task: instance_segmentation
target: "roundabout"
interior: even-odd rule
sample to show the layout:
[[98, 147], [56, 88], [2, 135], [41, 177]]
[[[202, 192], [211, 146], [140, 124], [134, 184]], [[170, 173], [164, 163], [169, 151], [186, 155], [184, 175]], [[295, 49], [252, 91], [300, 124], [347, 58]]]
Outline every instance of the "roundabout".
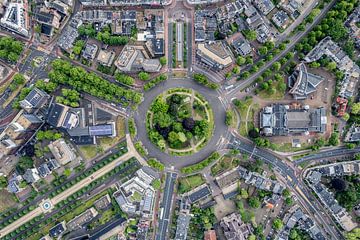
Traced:
[[148, 136], [152, 143], [158, 147], [162, 151], [172, 155], [180, 156], [191, 155], [199, 151], [205, 146], [212, 135], [214, 125], [212, 109], [204, 97], [200, 94], [192, 89], [182, 88], [171, 88], [161, 94], [154, 99], [147, 113], [146, 120], [146, 125]]
[[[178, 169], [201, 161], [209, 156], [212, 152], [216, 151], [217, 146], [221, 139], [226, 135], [228, 130], [225, 124], [225, 110], [220, 100], [219, 100], [217, 91], [206, 88], [196, 83], [190, 78], [186, 78], [178, 79], [170, 78], [144, 94], [144, 101], [140, 104], [138, 110], [133, 114], [137, 129], [137, 133], [136, 140], [141, 140], [148, 153], [148, 157], [153, 157], [157, 159], [168, 167], [174, 167]], [[159, 108], [154, 107], [154, 103], [160, 101], [169, 106], [165, 106], [164, 113], [159, 113]], [[186, 119], [190, 119], [194, 120], [194, 128], [190, 128], [186, 124]], [[200, 125], [206, 121], [208, 128], [202, 131]], [[178, 102], [176, 107], [173, 106], [171, 111], [172, 100]], [[204, 106], [199, 110], [198, 106]]]

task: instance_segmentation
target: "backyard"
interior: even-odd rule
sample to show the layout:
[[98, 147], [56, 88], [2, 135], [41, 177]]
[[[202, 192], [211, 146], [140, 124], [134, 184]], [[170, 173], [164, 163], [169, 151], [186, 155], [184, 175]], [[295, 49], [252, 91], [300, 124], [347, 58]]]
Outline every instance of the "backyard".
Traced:
[[180, 194], [182, 194], [188, 192], [193, 189], [203, 184], [204, 183], [204, 179], [203, 178], [200, 174], [196, 174], [188, 177], [182, 178], [179, 181], [179, 186], [178, 190]]

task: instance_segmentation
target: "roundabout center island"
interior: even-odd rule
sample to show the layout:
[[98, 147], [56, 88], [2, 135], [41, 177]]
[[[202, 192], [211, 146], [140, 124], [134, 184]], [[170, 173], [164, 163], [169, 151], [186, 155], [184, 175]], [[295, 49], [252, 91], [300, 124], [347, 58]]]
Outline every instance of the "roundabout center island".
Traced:
[[150, 141], [162, 151], [168, 154], [178, 156], [182, 156], [194, 154], [204, 147], [212, 136], [214, 128], [214, 119], [212, 110], [206, 99], [199, 93], [192, 89], [184, 88], [171, 88], [157, 96], [152, 102], [146, 116], [146, 129]]

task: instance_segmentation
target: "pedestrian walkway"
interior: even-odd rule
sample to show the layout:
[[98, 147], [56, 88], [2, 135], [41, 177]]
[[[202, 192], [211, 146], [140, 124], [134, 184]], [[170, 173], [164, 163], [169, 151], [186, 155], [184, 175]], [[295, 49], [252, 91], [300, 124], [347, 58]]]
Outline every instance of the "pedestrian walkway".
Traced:
[[[133, 157], [137, 158], [138, 161], [143, 165], [147, 165], [147, 162], [138, 154], [133, 145], [128, 133], [126, 136], [128, 148], [128, 152], [105, 166], [84, 179], [74, 185], [63, 192], [57, 195], [53, 198], [49, 200], [54, 206], [64, 200], [92, 182], [100, 178], [112, 170], [121, 163], [126, 161]], [[4, 228], [0, 230], [0, 238], [5, 236], [18, 228], [35, 217], [40, 216], [43, 212], [40, 206], [17, 220]]]

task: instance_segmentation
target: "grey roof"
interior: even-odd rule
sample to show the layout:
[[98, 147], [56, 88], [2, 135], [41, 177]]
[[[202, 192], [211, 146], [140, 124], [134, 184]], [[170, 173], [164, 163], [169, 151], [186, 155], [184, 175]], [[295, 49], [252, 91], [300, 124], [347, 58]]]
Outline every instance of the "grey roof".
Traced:
[[191, 217], [189, 214], [181, 213], [180, 213], [177, 220], [177, 226], [176, 231], [175, 240], [186, 240], [187, 234], [188, 229]]
[[211, 192], [208, 186], [206, 185], [203, 186], [203, 187], [192, 193], [188, 196], [191, 203], [194, 203], [210, 195], [211, 193]]
[[105, 124], [101, 125], [89, 126], [89, 135], [92, 136], [109, 136], [113, 135], [113, 125], [111, 124]]
[[49, 113], [47, 117], [47, 122], [51, 125], [55, 127], [57, 127], [58, 126], [61, 115], [64, 110], [64, 106], [63, 106], [59, 104], [52, 104], [52, 106], [50, 108]]
[[324, 108], [310, 109], [290, 109], [287, 105], [276, 104], [270, 107], [272, 110], [270, 113], [264, 110], [260, 114], [260, 128], [264, 129], [267, 128], [271, 129], [273, 135], [286, 135], [290, 133], [313, 132], [324, 132], [326, 129], [327, 120], [326, 115], [326, 111]]
[[324, 80], [324, 78], [320, 76], [314, 74], [308, 73], [306, 66], [304, 63], [300, 63], [295, 70], [291, 76], [289, 76], [288, 80], [288, 84], [291, 89], [290, 89], [289, 93], [292, 94], [295, 99], [306, 99], [308, 95], [316, 91], [317, 86]]

